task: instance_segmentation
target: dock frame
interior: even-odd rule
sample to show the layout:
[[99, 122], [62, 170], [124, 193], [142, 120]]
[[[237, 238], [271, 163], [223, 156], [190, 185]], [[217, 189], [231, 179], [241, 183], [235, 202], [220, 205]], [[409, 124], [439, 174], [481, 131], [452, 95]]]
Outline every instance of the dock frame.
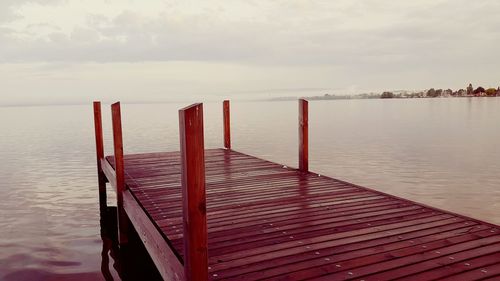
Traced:
[[[203, 104], [194, 104], [179, 110], [179, 126], [180, 148], [178, 153], [156, 154], [128, 157], [124, 154], [120, 102], [111, 105], [114, 155], [105, 158], [100, 101], [93, 103], [100, 207], [106, 205], [106, 183], [110, 184], [117, 193], [118, 236], [121, 247], [129, 243], [128, 232], [131, 227], [135, 229], [163, 279], [168, 280], [206, 280], [223, 278], [221, 272], [234, 279], [244, 275], [250, 280], [285, 274], [290, 281], [311, 278], [328, 280], [342, 276], [348, 279], [367, 275], [379, 278], [405, 276], [405, 270], [423, 278], [465, 276], [494, 278], [500, 276], [500, 233], [498, 226], [437, 209], [338, 180], [318, 175], [309, 171], [308, 154], [309, 134], [308, 102], [300, 98], [298, 109], [298, 169], [293, 169], [233, 151], [231, 145], [229, 100], [223, 101], [223, 130], [224, 150], [205, 150], [204, 143]], [[435, 246], [458, 245], [455, 253], [468, 253], [462, 258], [480, 261], [483, 266], [466, 268], [456, 266], [453, 256], [442, 258], [448, 262], [440, 267], [428, 263], [441, 262], [439, 254], [422, 254], [422, 261], [417, 257], [407, 264], [391, 265], [390, 261], [397, 258], [375, 257], [376, 251], [367, 251], [352, 271], [342, 272], [341, 263], [330, 264], [330, 256], [315, 261], [315, 255], [322, 257], [320, 246], [354, 257], [360, 242], [375, 248], [377, 239], [392, 247], [406, 239], [405, 234], [392, 238], [391, 227], [402, 233], [429, 233], [429, 238], [413, 238], [403, 250], [394, 250], [393, 255], [415, 255], [426, 250], [425, 244], [414, 249], [412, 243], [432, 243], [432, 239], [449, 239]], [[151, 188], [151, 194], [164, 194], [164, 205], [170, 217], [163, 215], [164, 221], [175, 226], [166, 231], [162, 223], [144, 202], [156, 206], [154, 198], [147, 194], [134, 191], [147, 176], [140, 178], [133, 172], [142, 167], [134, 162], [148, 160], [157, 163], [174, 163], [168, 166], [181, 169], [161, 180], [166, 189], [159, 187]], [[289, 188], [293, 196], [281, 198], [283, 192], [277, 192], [264, 183], [247, 182], [245, 177], [250, 174], [273, 182], [274, 186]], [[251, 215], [235, 215], [232, 223], [229, 214], [221, 218], [224, 204], [236, 210], [254, 209], [259, 221], [250, 221]], [[277, 263], [283, 263], [282, 268], [267, 268], [265, 262], [260, 262], [259, 255], [274, 255]], [[314, 220], [306, 221], [310, 228], [299, 230], [297, 225], [302, 222], [293, 214], [307, 212], [300, 215]], [[249, 226], [242, 226], [242, 233], [231, 224], [240, 222], [260, 224], [262, 232]], [[214, 211], [207, 216], [207, 207], [213, 206], [207, 200], [207, 191], [213, 190], [219, 197], [212, 197]], [[234, 235], [234, 241], [211, 233], [210, 229], [220, 229], [221, 233]], [[294, 260], [293, 255], [303, 256], [311, 250], [312, 256], [287, 264], [287, 259]], [[250, 195], [259, 197], [260, 206], [249, 205]], [[269, 222], [274, 220], [295, 235], [290, 234]], [[180, 212], [167, 202], [173, 202], [182, 208], [182, 215], [173, 216]], [[273, 198], [278, 198], [285, 205], [273, 207]], [[176, 223], [182, 226], [182, 235], [174, 233]], [[245, 231], [262, 236], [258, 240], [246, 235]], [[245, 186], [248, 190], [230, 188], [230, 184]], [[212, 259], [209, 245], [213, 245], [217, 258]], [[246, 244], [237, 244], [240, 239], [253, 247], [243, 251]], [[233, 203], [219, 196], [226, 196], [243, 203]], [[370, 262], [379, 262], [378, 266], [385, 269], [379, 272]], [[241, 248], [243, 252], [231, 252], [231, 248]], [[221, 170], [230, 172], [224, 176], [217, 174]], [[351, 250], [342, 246], [353, 242]], [[218, 226], [210, 226], [211, 217]], [[267, 193], [266, 197], [260, 198], [258, 193]], [[372, 238], [357, 238], [371, 235], [375, 233]], [[473, 246], [465, 247], [465, 240]], [[246, 264], [256, 265], [250, 270]], [[274, 213], [284, 214], [282, 219]], [[155, 171], [154, 177], [162, 176]], [[479, 250], [473, 254], [474, 246]], [[224, 264], [227, 259], [231, 265]]]

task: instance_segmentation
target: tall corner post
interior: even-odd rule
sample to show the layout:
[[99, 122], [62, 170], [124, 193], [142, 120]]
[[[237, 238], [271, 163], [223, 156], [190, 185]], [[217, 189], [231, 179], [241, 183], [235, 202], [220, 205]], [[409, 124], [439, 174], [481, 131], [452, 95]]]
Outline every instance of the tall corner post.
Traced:
[[98, 101], [93, 101], [94, 123], [95, 133], [96, 149], [97, 171], [98, 178], [99, 196], [99, 203], [101, 208], [105, 208], [107, 199], [106, 194], [106, 178], [103, 171], [101, 162], [104, 158], [103, 130], [102, 127], [102, 120], [101, 103]]
[[227, 149], [231, 149], [231, 142], [230, 123], [230, 104], [229, 100], [224, 100], [223, 105], [223, 116], [224, 136], [224, 147]]
[[182, 187], [184, 242], [184, 267], [186, 280], [199, 281], [204, 281], [208, 280], [208, 243], [207, 230], [206, 207], [205, 174], [204, 147], [203, 114], [203, 104], [194, 104], [179, 111], [180, 146], [181, 156], [181, 179]]
[[299, 171], [304, 172], [309, 172], [308, 151], [308, 101], [304, 99], [299, 99]]
[[120, 245], [128, 244], [128, 219], [124, 209], [123, 202], [123, 193], [126, 189], [124, 168], [123, 140], [122, 135], [121, 112], [119, 101], [116, 103], [112, 104], [111, 108], [112, 110], [112, 122], [113, 132], [114, 150], [115, 164], [116, 182], [117, 204], [118, 226], [118, 236]]

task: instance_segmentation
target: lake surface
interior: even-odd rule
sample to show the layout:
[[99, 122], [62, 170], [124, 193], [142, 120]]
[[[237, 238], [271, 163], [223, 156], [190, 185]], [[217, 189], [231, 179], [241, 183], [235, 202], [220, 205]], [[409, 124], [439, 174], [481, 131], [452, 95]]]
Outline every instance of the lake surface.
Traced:
[[[444, 209], [500, 225], [500, 98], [457, 98], [453, 99], [361, 100], [310, 101], [310, 170]], [[0, 280], [104, 280], [119, 279], [116, 268], [121, 268], [105, 231], [100, 223], [95, 158], [92, 106], [0, 107]], [[297, 167], [297, 101], [291, 102], [233, 102], [231, 106], [233, 149], [290, 166]], [[134, 105], [122, 105], [125, 153], [179, 150], [177, 110], [187, 104]], [[205, 103], [205, 143], [207, 148], [222, 146], [222, 103]], [[111, 154], [112, 148], [109, 105], [103, 105], [106, 154]], [[108, 201], [113, 203], [113, 192], [108, 192]], [[147, 258], [134, 256], [142, 260]]]

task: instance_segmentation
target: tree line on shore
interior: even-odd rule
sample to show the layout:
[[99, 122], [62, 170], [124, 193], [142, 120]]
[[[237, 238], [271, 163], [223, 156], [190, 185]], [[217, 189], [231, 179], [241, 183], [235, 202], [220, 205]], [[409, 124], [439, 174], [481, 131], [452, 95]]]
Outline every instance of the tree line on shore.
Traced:
[[437, 89], [431, 88], [425, 91], [413, 92], [401, 92], [396, 94], [392, 92], [386, 91], [379, 95], [379, 97], [384, 99], [389, 98], [424, 98], [447, 97], [482, 97], [486, 96], [491, 97], [496, 96], [500, 96], [500, 87], [496, 88], [490, 88], [486, 89], [480, 86], [475, 89], [470, 83], [466, 89], [453, 90], [451, 89], [442, 90], [444, 89]]
[[[491, 97], [500, 96], [500, 87], [496, 88], [490, 88], [486, 89], [480, 86], [475, 88], [470, 84], [464, 89], [453, 90], [451, 89], [436, 89], [432, 88], [422, 91], [410, 91], [402, 90], [391, 92], [393, 91], [388, 91], [381, 93], [367, 93], [352, 95], [342, 95], [326, 94], [319, 96], [310, 96], [304, 97], [310, 100], [332, 100], [355, 99], [373, 99], [406, 98], [425, 98], [448, 97]], [[268, 99], [272, 101], [280, 101], [297, 100], [296, 96], [291, 96], [289, 97], [280, 97]]]

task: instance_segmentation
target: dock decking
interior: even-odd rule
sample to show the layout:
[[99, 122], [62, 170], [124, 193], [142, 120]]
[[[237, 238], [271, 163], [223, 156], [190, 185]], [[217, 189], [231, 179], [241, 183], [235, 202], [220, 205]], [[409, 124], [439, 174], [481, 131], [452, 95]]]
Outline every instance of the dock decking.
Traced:
[[[194, 162], [189, 159], [189, 140], [180, 151], [126, 155], [115, 147], [115, 156], [98, 157], [100, 176], [106, 178], [122, 195], [119, 204], [132, 225], [136, 229], [164, 279], [191, 280], [389, 280], [397, 279], [412, 280], [500, 280], [500, 230], [498, 226], [419, 204], [356, 185], [307, 171], [307, 123], [307, 106], [299, 119], [301, 131], [300, 168], [294, 169], [228, 149], [203, 149], [203, 169], [190, 174], [186, 172]], [[191, 180], [203, 173], [203, 184], [196, 182], [198, 188], [203, 187], [203, 195], [192, 201], [200, 203], [192, 209], [187, 208], [189, 182], [184, 177], [191, 174]], [[207, 272], [190, 273], [205, 261]], [[225, 130], [225, 146], [230, 147], [229, 130]], [[194, 226], [188, 219], [201, 214]], [[186, 268], [186, 252], [191, 258], [190, 268]], [[201, 238], [192, 243], [184, 235], [187, 230], [190, 238]], [[121, 168], [123, 175], [123, 183], [118, 179]], [[194, 250], [194, 254], [185, 249], [186, 245]], [[130, 222], [121, 222], [122, 227]], [[183, 135], [181, 127], [181, 138], [191, 134]], [[119, 183], [125, 187], [120, 191]]]

